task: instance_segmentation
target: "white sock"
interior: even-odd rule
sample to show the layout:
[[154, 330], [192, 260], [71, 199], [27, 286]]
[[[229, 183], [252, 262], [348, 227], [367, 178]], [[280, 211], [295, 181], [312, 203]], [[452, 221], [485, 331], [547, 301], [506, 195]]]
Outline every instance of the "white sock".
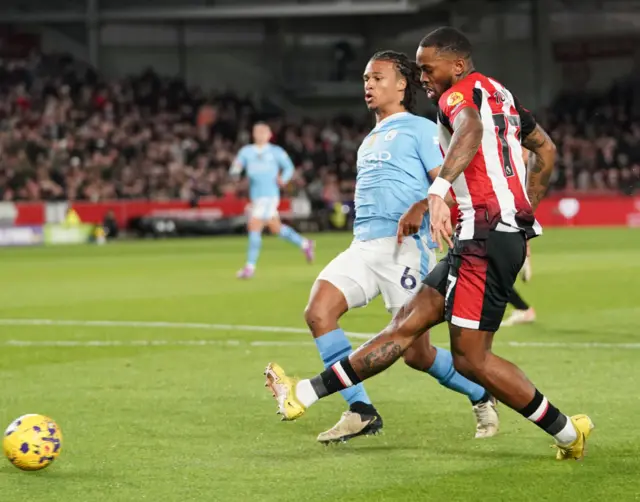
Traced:
[[566, 416], [567, 422], [564, 427], [561, 431], [554, 435], [554, 438], [558, 444], [562, 446], [566, 446], [574, 442], [577, 438], [577, 431], [570, 418]]
[[313, 404], [319, 399], [316, 393], [311, 384], [310, 380], [306, 379], [307, 380], [301, 380], [297, 385], [295, 391], [296, 397], [301, 404], [306, 408], [310, 407]]

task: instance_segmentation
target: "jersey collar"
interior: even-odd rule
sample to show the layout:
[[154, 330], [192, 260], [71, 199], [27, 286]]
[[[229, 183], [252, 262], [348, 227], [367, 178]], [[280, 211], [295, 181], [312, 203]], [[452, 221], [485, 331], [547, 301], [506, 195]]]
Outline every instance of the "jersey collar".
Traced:
[[404, 117], [408, 115], [410, 115], [410, 113], [405, 111], [406, 112], [399, 112], [391, 115], [380, 121], [374, 128], [374, 131], [378, 129], [382, 126], [399, 118]]

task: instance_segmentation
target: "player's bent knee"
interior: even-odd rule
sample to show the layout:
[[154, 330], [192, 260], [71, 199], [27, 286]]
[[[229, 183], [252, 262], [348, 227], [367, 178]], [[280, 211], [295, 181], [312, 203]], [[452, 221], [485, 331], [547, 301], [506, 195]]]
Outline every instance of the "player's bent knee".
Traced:
[[312, 290], [311, 298], [304, 312], [304, 318], [314, 337], [318, 337], [327, 332], [337, 328], [339, 318], [349, 309], [346, 300], [340, 291], [332, 285], [323, 281], [317, 281]]
[[454, 352], [453, 357], [453, 361], [454, 367], [459, 373], [472, 380], [477, 382], [483, 380], [483, 376], [485, 372], [485, 366], [486, 358], [481, 355], [455, 354]]
[[468, 378], [473, 378], [473, 367], [471, 363], [467, 359], [465, 356], [453, 353], [453, 364], [456, 371], [464, 376]]
[[312, 302], [305, 308], [304, 315], [305, 321], [308, 327], [313, 331], [317, 328], [325, 324], [329, 321], [331, 317], [328, 309], [324, 306], [318, 303]]
[[[423, 287], [420, 291], [413, 296], [398, 312], [394, 317], [391, 323], [392, 329], [399, 334], [412, 337], [417, 338], [425, 334], [431, 328], [441, 323], [444, 319], [444, 302], [442, 296], [430, 287]], [[428, 342], [428, 338], [424, 339]]]
[[411, 368], [423, 372], [427, 372], [432, 367], [435, 360], [436, 350], [430, 343], [428, 335], [426, 334], [417, 339], [403, 354], [403, 361]]
[[400, 337], [416, 339], [426, 331], [426, 329], [421, 317], [415, 314], [414, 311], [406, 306], [404, 306], [392, 320], [388, 328], [395, 336]]
[[491, 353], [491, 338], [494, 333], [465, 328], [450, 324], [451, 348], [455, 369], [468, 378], [481, 383], [486, 372]]
[[403, 359], [406, 365], [413, 369], [421, 371], [418, 351], [411, 346], [403, 354]]
[[249, 221], [247, 227], [248, 231], [253, 232], [261, 232], [264, 228], [264, 222], [258, 218], [252, 217]]
[[270, 232], [274, 235], [278, 235], [280, 233], [282, 225], [280, 219], [276, 217], [276, 218], [271, 219], [267, 224], [268, 227]]

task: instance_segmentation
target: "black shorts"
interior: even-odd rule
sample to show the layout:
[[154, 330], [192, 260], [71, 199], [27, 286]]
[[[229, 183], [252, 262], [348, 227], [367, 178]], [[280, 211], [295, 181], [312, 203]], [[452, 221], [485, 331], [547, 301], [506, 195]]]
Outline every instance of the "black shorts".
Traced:
[[517, 276], [523, 265], [526, 255], [526, 239], [524, 234], [520, 232], [514, 233], [491, 231], [487, 239], [477, 240], [454, 240], [454, 247], [434, 268], [422, 282], [439, 291], [445, 298], [445, 319], [452, 324], [461, 327], [493, 332], [498, 330]]

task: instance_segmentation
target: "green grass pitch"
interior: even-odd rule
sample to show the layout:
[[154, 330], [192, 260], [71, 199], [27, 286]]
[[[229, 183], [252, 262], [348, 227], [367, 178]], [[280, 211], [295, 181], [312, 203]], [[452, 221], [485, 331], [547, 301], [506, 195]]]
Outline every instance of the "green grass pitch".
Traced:
[[[299, 251], [275, 238], [266, 238], [255, 280], [237, 282], [234, 274], [244, 261], [245, 238], [126, 242], [103, 246], [0, 250], [0, 350], [0, 427], [26, 412], [48, 414], [59, 423], [65, 436], [63, 455], [48, 469], [35, 473], [20, 472], [3, 459], [0, 465], [0, 501], [102, 501], [422, 501], [485, 500], [497, 501], [640, 500], [640, 365], [640, 232], [631, 230], [550, 230], [533, 244], [534, 281], [518, 288], [537, 310], [539, 320], [535, 325], [501, 330], [497, 335], [495, 351], [520, 365], [541, 390], [565, 413], [589, 413], [597, 425], [584, 462], [555, 462], [548, 436], [502, 405], [500, 436], [483, 441], [473, 440], [474, 419], [468, 401], [400, 363], [367, 383], [368, 392], [385, 419], [384, 434], [328, 448], [315, 444], [316, 434], [334, 424], [345, 407], [339, 395], [322, 401], [295, 423], [279, 423], [274, 400], [263, 386], [262, 369], [273, 359], [292, 373], [310, 377], [322, 367], [310, 336], [303, 332], [239, 330], [238, 325], [304, 328], [302, 313], [314, 278], [324, 265], [350, 243], [348, 234], [319, 235], [317, 263], [308, 266]], [[349, 313], [342, 324], [348, 331], [369, 333], [383, 328], [389, 318], [378, 300], [370, 307]], [[31, 324], [20, 320], [123, 321], [112, 325], [73, 323]], [[437, 345], [449, 345], [442, 326], [432, 333]]]

